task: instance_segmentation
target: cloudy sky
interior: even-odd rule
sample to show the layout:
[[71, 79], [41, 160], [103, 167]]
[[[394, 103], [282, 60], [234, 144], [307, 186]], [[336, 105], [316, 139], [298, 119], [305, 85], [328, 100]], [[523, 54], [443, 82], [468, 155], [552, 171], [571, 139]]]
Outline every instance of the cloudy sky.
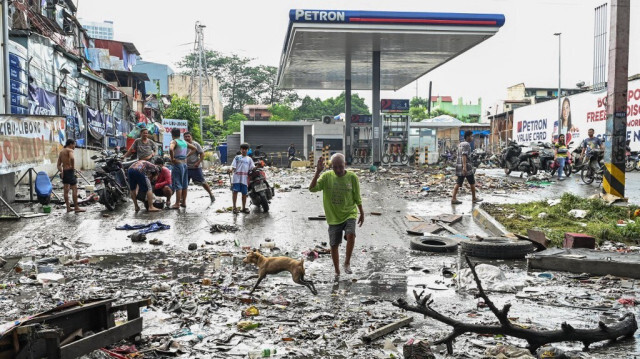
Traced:
[[[78, 17], [94, 21], [113, 20], [116, 40], [133, 42], [145, 60], [169, 64], [178, 71], [175, 63], [192, 50], [195, 37], [194, 25], [197, 20], [205, 25], [205, 47], [227, 53], [234, 53], [256, 59], [255, 63], [278, 66], [287, 27], [289, 10], [294, 8], [356, 10], [435, 12], [500, 13], [505, 15], [506, 23], [495, 36], [424, 76], [415, 82], [396, 92], [382, 92], [382, 98], [409, 98], [415, 96], [417, 91], [422, 98], [427, 96], [428, 82], [433, 80], [433, 95], [446, 95], [474, 102], [482, 96], [484, 109], [497, 101], [506, 98], [506, 87], [523, 82], [530, 87], [556, 87], [558, 79], [558, 40], [552, 33], [562, 32], [562, 84], [573, 87], [578, 82], [592, 83], [594, 24], [594, 9], [608, 0], [452, 0], [448, 1], [414, 0], [383, 1], [379, 0], [235, 0], [231, 1], [195, 0], [170, 1], [166, 0], [78, 0]], [[640, 74], [640, 1], [632, 0], [629, 74]], [[320, 97], [334, 96], [339, 92], [331, 91], [300, 92]], [[369, 92], [359, 92], [371, 105]]]

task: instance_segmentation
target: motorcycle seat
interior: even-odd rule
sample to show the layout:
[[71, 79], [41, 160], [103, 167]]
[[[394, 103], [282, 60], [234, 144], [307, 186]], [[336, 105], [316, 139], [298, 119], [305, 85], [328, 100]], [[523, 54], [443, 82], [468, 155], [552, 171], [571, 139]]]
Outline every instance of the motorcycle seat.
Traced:
[[42, 197], [47, 197], [51, 195], [52, 191], [52, 185], [50, 180], [48, 176], [45, 171], [41, 171], [37, 173], [35, 181], [35, 189], [37, 196]]
[[137, 162], [137, 160], [130, 160], [132, 161], [127, 161], [122, 163], [124, 169], [128, 169], [133, 163]]

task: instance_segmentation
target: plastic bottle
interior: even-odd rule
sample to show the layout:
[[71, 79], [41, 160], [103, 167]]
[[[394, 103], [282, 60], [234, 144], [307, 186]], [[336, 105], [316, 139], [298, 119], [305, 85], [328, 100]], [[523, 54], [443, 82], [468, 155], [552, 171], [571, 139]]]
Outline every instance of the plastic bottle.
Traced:
[[277, 351], [274, 347], [274, 349], [267, 348], [262, 350], [262, 357], [271, 357], [272, 353], [274, 356], [277, 352]]

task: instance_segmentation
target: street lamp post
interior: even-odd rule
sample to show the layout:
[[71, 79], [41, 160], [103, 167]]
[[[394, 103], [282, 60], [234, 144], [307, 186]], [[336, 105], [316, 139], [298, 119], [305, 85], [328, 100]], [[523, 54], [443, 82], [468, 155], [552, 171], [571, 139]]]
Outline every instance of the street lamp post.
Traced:
[[558, 138], [562, 132], [562, 121], [561, 88], [561, 33], [559, 32], [553, 35], [558, 37], [558, 90], [557, 94], [558, 102]]

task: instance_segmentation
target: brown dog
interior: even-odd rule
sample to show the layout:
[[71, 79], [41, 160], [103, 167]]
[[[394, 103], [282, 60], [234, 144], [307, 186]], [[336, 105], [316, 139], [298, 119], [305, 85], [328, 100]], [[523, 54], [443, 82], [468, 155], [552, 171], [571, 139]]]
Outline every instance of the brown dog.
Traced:
[[259, 268], [258, 273], [258, 279], [250, 294], [253, 293], [262, 280], [269, 274], [276, 274], [285, 271], [289, 271], [291, 274], [294, 282], [305, 286], [310, 289], [313, 294], [317, 296], [317, 292], [313, 283], [313, 282], [304, 279], [305, 270], [304, 269], [304, 261], [303, 259], [299, 261], [288, 257], [266, 257], [256, 250], [248, 253], [246, 257], [243, 261], [245, 263], [250, 263], [255, 265]]

